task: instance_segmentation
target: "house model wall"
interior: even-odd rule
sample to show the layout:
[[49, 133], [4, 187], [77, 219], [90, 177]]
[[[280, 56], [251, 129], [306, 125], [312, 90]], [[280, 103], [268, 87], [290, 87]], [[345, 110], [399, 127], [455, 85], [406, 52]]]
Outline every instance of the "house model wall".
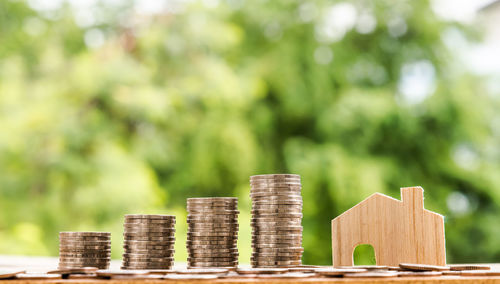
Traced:
[[353, 253], [356, 246], [362, 244], [371, 244], [374, 248], [377, 265], [383, 265], [396, 266], [400, 263], [412, 263], [436, 265], [446, 265], [444, 226], [444, 219], [442, 215], [423, 209], [423, 189], [419, 187], [401, 188], [401, 201], [379, 193], [374, 194], [336, 218], [332, 222], [332, 250], [334, 266], [353, 266]]

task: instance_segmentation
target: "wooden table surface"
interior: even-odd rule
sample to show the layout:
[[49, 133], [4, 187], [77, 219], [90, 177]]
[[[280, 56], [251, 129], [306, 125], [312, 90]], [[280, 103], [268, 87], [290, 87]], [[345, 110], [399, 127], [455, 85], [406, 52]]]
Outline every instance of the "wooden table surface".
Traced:
[[[12, 284], [59, 283], [100, 283], [105, 284], [120, 283], [135, 284], [164, 283], [195, 284], [217, 283], [230, 284], [241, 284], [248, 283], [271, 284], [300, 283], [322, 283], [326, 284], [345, 283], [387, 283], [410, 284], [433, 284], [444, 283], [448, 284], [469, 283], [480, 284], [493, 283], [500, 284], [500, 276], [491, 276], [487, 277], [479, 276], [441, 276], [437, 277], [404, 277], [382, 278], [364, 278], [360, 279], [348, 278], [314, 278], [292, 279], [269, 279], [247, 278], [239, 278], [208, 280], [168, 280], [158, 279], [136, 280], [132, 279], [118, 280], [94, 279], [64, 279], [42, 280], [0, 280], [7, 283]], [[57, 258], [26, 257], [6, 256], [0, 256], [0, 269], [9, 269], [16, 268], [25, 269], [29, 272], [43, 272], [57, 268]], [[111, 265], [111, 269], [118, 269], [121, 261], [113, 261]], [[496, 271], [500, 271], [500, 264], [488, 264]], [[176, 268], [183, 268], [184, 264], [179, 264]]]

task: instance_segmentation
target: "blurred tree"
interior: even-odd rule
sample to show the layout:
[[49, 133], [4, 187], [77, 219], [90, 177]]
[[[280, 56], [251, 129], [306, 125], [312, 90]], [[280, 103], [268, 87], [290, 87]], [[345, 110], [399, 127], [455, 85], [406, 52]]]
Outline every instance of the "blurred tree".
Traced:
[[[122, 214], [134, 212], [162, 212], [178, 214], [177, 260], [185, 260], [184, 198], [195, 196], [240, 196], [241, 224], [249, 224], [248, 176], [256, 173], [294, 172], [303, 176], [305, 263], [330, 264], [330, 220], [377, 190], [399, 198], [399, 186], [421, 185], [426, 188], [427, 208], [446, 215], [448, 262], [496, 261], [500, 253], [500, 241], [496, 237], [499, 217], [499, 161], [498, 100], [486, 93], [481, 79], [466, 73], [445, 40], [447, 34], [468, 34], [466, 27], [443, 21], [433, 14], [428, 1], [251, 1], [196, 2], [188, 4], [169, 1], [153, 9], [140, 1], [112, 3], [105, 1], [89, 6], [74, 0], [51, 8], [11, 0], [0, 2], [0, 216], [0, 253], [57, 254], [57, 232], [64, 230], [106, 230], [114, 232], [114, 257], [119, 257]], [[241, 262], [248, 262], [250, 251], [250, 228], [241, 225], [240, 236]]]

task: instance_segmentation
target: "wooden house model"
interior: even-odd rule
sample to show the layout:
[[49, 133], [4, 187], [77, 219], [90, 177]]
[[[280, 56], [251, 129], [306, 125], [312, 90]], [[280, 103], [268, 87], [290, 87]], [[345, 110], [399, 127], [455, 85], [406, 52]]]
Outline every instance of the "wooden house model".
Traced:
[[436, 265], [446, 265], [444, 223], [444, 219], [442, 215], [423, 209], [423, 189], [418, 187], [401, 188], [401, 201], [379, 193], [374, 194], [336, 218], [332, 220], [332, 253], [334, 266], [353, 266], [353, 252], [357, 245], [364, 244], [369, 244], [373, 246], [377, 265], [397, 266], [401, 263], [410, 263]]

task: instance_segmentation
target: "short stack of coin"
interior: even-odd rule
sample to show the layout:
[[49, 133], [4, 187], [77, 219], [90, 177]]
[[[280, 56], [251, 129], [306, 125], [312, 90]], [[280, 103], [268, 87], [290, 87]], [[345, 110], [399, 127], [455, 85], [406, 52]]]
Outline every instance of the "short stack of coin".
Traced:
[[59, 249], [59, 269], [66, 269], [86, 267], [95, 267], [101, 269], [106, 269], [109, 267], [111, 252], [111, 234], [108, 232], [60, 232], [59, 235], [60, 244]]
[[135, 214], [133, 215], [125, 215], [124, 230], [124, 251], [122, 263], [122, 269], [170, 269], [173, 265], [173, 261], [175, 238], [175, 226], [176, 220], [175, 216], [169, 215], [143, 215]]
[[220, 197], [216, 198], [189, 198], [187, 201], [187, 207], [188, 215], [187, 219], [188, 225], [187, 247], [188, 253], [188, 267], [192, 268], [197, 267], [236, 267], [238, 264], [238, 252], [237, 248], [238, 228], [238, 219], [237, 198], [227, 197]]
[[301, 181], [299, 175], [289, 174], [270, 174], [266, 175], [256, 175], [250, 177], [252, 206], [252, 218], [251, 222], [252, 230], [252, 245], [253, 251], [251, 259], [251, 263], [253, 267], [282, 267], [300, 265], [303, 251], [302, 242], [302, 210]]

